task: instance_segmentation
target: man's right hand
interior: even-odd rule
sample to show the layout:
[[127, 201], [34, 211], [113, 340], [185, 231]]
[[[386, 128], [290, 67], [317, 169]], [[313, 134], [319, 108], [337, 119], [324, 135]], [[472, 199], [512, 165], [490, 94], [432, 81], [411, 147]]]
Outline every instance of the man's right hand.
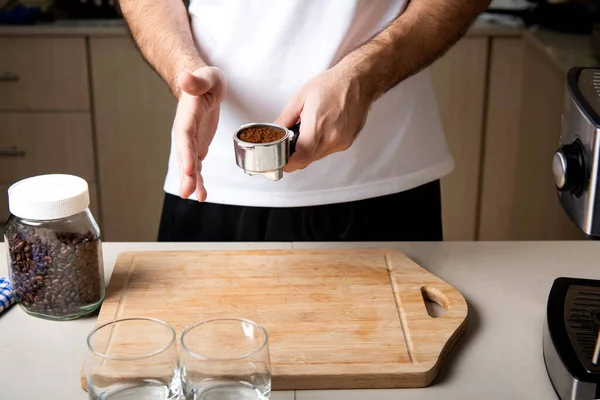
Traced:
[[209, 146], [215, 134], [218, 123], [220, 110], [220, 104], [225, 96], [227, 88], [226, 80], [222, 71], [216, 67], [202, 66], [191, 73], [183, 71], [177, 77], [177, 85], [181, 91], [173, 126], [175, 144], [178, 155], [180, 175], [180, 197], [187, 198], [195, 192], [197, 197], [198, 201], [205, 201], [207, 194], [201, 174], [202, 163], [208, 152]]

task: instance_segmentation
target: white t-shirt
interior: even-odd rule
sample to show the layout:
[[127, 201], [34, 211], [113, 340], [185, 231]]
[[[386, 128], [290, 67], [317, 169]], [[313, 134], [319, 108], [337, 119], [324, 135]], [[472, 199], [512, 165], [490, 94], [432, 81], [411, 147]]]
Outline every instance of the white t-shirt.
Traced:
[[[211, 64], [222, 69], [227, 78], [228, 92], [222, 104], [219, 125], [202, 168], [202, 173], [208, 194], [207, 202], [235, 205], [279, 207], [307, 206], [352, 201], [405, 191], [442, 177], [454, 168], [453, 160], [447, 149], [429, 72], [425, 70], [404, 81], [381, 97], [372, 106], [366, 124], [349, 150], [331, 155], [310, 165], [306, 169], [286, 174], [280, 181], [272, 181], [262, 176], [248, 176], [235, 163], [232, 135], [241, 125], [252, 122], [273, 122], [291, 97], [305, 82], [335, 64], [339, 59], [379, 31], [405, 9], [408, 0], [191, 0], [189, 9], [192, 30], [201, 52]], [[179, 195], [179, 171], [175, 148], [172, 144], [168, 171], [164, 188], [167, 193]]]

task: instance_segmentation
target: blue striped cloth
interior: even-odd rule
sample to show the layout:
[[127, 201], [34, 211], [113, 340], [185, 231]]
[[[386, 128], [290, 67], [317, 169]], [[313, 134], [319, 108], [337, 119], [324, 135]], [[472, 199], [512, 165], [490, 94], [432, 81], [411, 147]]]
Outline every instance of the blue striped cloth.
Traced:
[[0, 313], [7, 309], [14, 304], [15, 300], [12, 292], [11, 285], [10, 281], [6, 278], [0, 277]]

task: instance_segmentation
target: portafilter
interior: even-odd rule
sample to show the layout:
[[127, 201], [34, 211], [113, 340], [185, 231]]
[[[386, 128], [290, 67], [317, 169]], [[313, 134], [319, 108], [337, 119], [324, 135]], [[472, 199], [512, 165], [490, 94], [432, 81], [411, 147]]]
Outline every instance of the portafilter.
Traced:
[[[280, 125], [269, 123], [251, 123], [242, 126], [234, 133], [233, 138], [235, 157], [237, 165], [248, 175], [262, 175], [269, 179], [276, 181], [280, 180], [283, 176], [283, 168], [288, 162], [290, 157], [295, 151], [296, 143], [299, 136], [300, 122], [289, 129]], [[272, 141], [258, 143], [245, 141], [240, 138], [240, 134], [252, 128], [266, 128], [280, 132], [282, 136]]]

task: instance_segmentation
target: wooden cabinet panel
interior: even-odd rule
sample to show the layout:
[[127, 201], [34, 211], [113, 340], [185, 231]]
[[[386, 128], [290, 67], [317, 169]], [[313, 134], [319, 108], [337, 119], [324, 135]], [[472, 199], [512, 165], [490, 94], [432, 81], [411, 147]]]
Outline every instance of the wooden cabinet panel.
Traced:
[[[88, 113], [0, 113], [0, 183], [6, 183], [10, 184], [18, 180], [35, 175], [53, 173], [67, 173], [80, 176], [90, 183], [95, 181], [93, 144], [91, 118]], [[23, 152], [23, 155], [10, 155], [15, 152]]]
[[[0, 184], [0, 228], [4, 229], [3, 226], [6, 222], [10, 214], [9, 210], [8, 201], [8, 189], [10, 186], [10, 184]], [[3, 230], [1, 236], [3, 235]]]
[[516, 155], [515, 179], [513, 213], [506, 218], [511, 218], [511, 240], [558, 240], [585, 239], [570, 221], [562, 209], [557, 197], [551, 165], [553, 155], [558, 146], [561, 132], [561, 120], [565, 102], [565, 74], [541, 49], [527, 41], [525, 47], [519, 141], [515, 147]]
[[164, 193], [163, 188], [170, 146], [170, 133], [176, 105], [166, 86], [158, 76], [144, 61], [129, 38], [92, 38], [90, 43], [92, 68], [99, 172], [100, 194], [103, 221], [102, 230], [106, 241], [156, 241]]
[[477, 239], [486, 241], [499, 240], [510, 240], [513, 222], [512, 218], [515, 190], [515, 182], [517, 155], [520, 134], [519, 123], [521, 104], [524, 40], [520, 38], [497, 38], [492, 41], [490, 60], [490, 69], [484, 144], [484, 157], [482, 170], [480, 215]]
[[488, 38], [464, 38], [443, 57], [432, 66], [432, 73], [442, 121], [449, 147], [455, 162], [455, 170], [441, 180], [444, 234], [444, 240], [474, 240], [476, 231], [480, 163], [485, 96], [488, 44]]
[[90, 110], [89, 98], [85, 38], [34, 38], [9, 37], [0, 39], [0, 110]]

